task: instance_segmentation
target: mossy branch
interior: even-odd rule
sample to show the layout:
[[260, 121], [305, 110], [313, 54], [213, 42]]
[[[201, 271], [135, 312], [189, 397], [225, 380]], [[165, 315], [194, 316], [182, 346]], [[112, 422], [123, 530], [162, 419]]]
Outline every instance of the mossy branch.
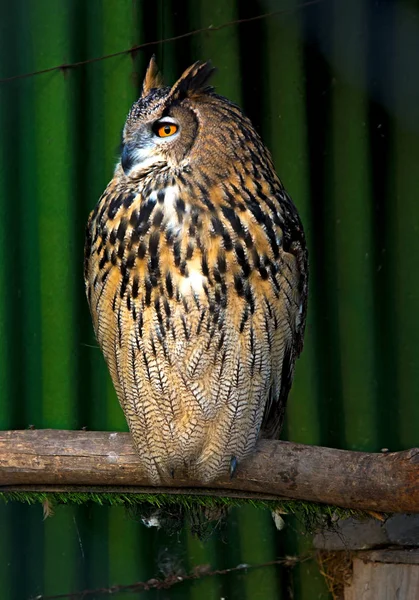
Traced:
[[275, 501], [288, 499], [308, 501], [358, 510], [385, 512], [419, 512], [419, 449], [393, 453], [363, 453], [269, 440], [261, 440], [254, 455], [240, 465], [234, 479], [221, 478], [206, 487], [200, 483], [176, 474], [174, 478], [165, 480], [161, 486], [150, 486], [143, 472], [129, 433], [117, 433], [50, 430], [0, 431], [0, 492], [24, 491], [51, 492], [79, 492], [133, 494], [172, 494], [217, 496]]

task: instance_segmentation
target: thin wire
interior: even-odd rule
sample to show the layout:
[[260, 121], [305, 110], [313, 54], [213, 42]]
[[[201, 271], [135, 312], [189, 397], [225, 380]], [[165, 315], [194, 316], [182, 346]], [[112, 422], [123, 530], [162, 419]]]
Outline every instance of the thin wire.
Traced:
[[236, 20], [225, 23], [218, 26], [210, 26], [194, 30], [180, 35], [132, 46], [131, 48], [103, 56], [72, 63], [66, 63], [34, 72], [31, 72], [0, 79], [0, 83], [4, 83], [48, 73], [58, 70], [64, 71], [70, 69], [127, 54], [133, 54], [138, 51], [151, 46], [180, 40], [205, 32], [214, 32], [231, 26], [264, 19], [269, 17], [294, 11], [324, 2], [326, 0], [310, 0], [292, 8], [273, 11], [265, 14]]
[[145, 592], [155, 589], [167, 589], [183, 582], [211, 577], [219, 575], [225, 575], [237, 572], [242, 572], [246, 573], [250, 570], [263, 568], [276, 565], [281, 566], [294, 567], [298, 564], [305, 562], [314, 558], [314, 553], [305, 553], [299, 557], [295, 556], [272, 560], [264, 563], [256, 564], [242, 564], [221, 570], [208, 570], [205, 565], [198, 565], [193, 572], [179, 577], [175, 574], [168, 575], [164, 580], [158, 579], [151, 579], [147, 581], [124, 585], [114, 585], [108, 588], [87, 589], [79, 592], [66, 593], [50, 596], [38, 595], [31, 600], [52, 600], [75, 599], [81, 600], [89, 596], [106, 594], [107, 596], [123, 592]]

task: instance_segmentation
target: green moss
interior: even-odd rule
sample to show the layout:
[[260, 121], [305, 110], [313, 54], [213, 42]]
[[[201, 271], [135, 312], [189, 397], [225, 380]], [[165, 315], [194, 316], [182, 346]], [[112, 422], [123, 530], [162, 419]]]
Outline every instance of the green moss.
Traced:
[[81, 505], [92, 503], [101, 506], [124, 506], [129, 509], [134, 516], [139, 509], [138, 514], [151, 509], [165, 509], [170, 513], [172, 509], [178, 509], [187, 514], [201, 509], [208, 510], [220, 511], [249, 505], [263, 510], [276, 511], [295, 516], [304, 526], [308, 532], [312, 532], [322, 526], [332, 523], [336, 520], [350, 517], [365, 518], [367, 514], [359, 511], [321, 504], [291, 500], [266, 500], [211, 496], [158, 493], [153, 494], [141, 493], [83, 492], [46, 492], [23, 491], [0, 492], [0, 501], [7, 502], [17, 501], [31, 505], [48, 501], [51, 507], [59, 505]]

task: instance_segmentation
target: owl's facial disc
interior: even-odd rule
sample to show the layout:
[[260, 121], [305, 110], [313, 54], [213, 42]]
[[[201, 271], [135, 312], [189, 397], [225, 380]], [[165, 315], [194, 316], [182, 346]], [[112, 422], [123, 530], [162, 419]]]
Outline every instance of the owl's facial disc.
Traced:
[[121, 165], [125, 175], [129, 176], [134, 171], [139, 173], [142, 171], [151, 169], [154, 166], [167, 164], [167, 152], [172, 143], [180, 134], [180, 125], [176, 120], [167, 116], [150, 123], [145, 124], [129, 135], [129, 140], [125, 141], [122, 151], [121, 160]]

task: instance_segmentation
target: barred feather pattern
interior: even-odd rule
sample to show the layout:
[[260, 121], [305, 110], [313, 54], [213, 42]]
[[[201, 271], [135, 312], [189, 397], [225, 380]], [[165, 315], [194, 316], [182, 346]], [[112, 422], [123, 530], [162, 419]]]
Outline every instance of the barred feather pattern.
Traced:
[[[85, 285], [94, 327], [143, 466], [152, 483], [183, 472], [204, 483], [229, 472], [254, 450], [259, 435], [276, 436], [280, 430], [295, 363], [302, 347], [307, 297], [307, 255], [302, 227], [295, 208], [276, 175], [269, 154], [249, 121], [235, 105], [208, 91], [202, 101], [213, 105], [211, 110], [224, 125], [221, 137], [234, 141], [228, 160], [194, 165], [193, 160], [149, 169], [134, 179], [127, 176], [119, 164], [112, 179], [88, 221], [85, 252]], [[201, 153], [212, 143], [210, 139], [199, 148]]]

